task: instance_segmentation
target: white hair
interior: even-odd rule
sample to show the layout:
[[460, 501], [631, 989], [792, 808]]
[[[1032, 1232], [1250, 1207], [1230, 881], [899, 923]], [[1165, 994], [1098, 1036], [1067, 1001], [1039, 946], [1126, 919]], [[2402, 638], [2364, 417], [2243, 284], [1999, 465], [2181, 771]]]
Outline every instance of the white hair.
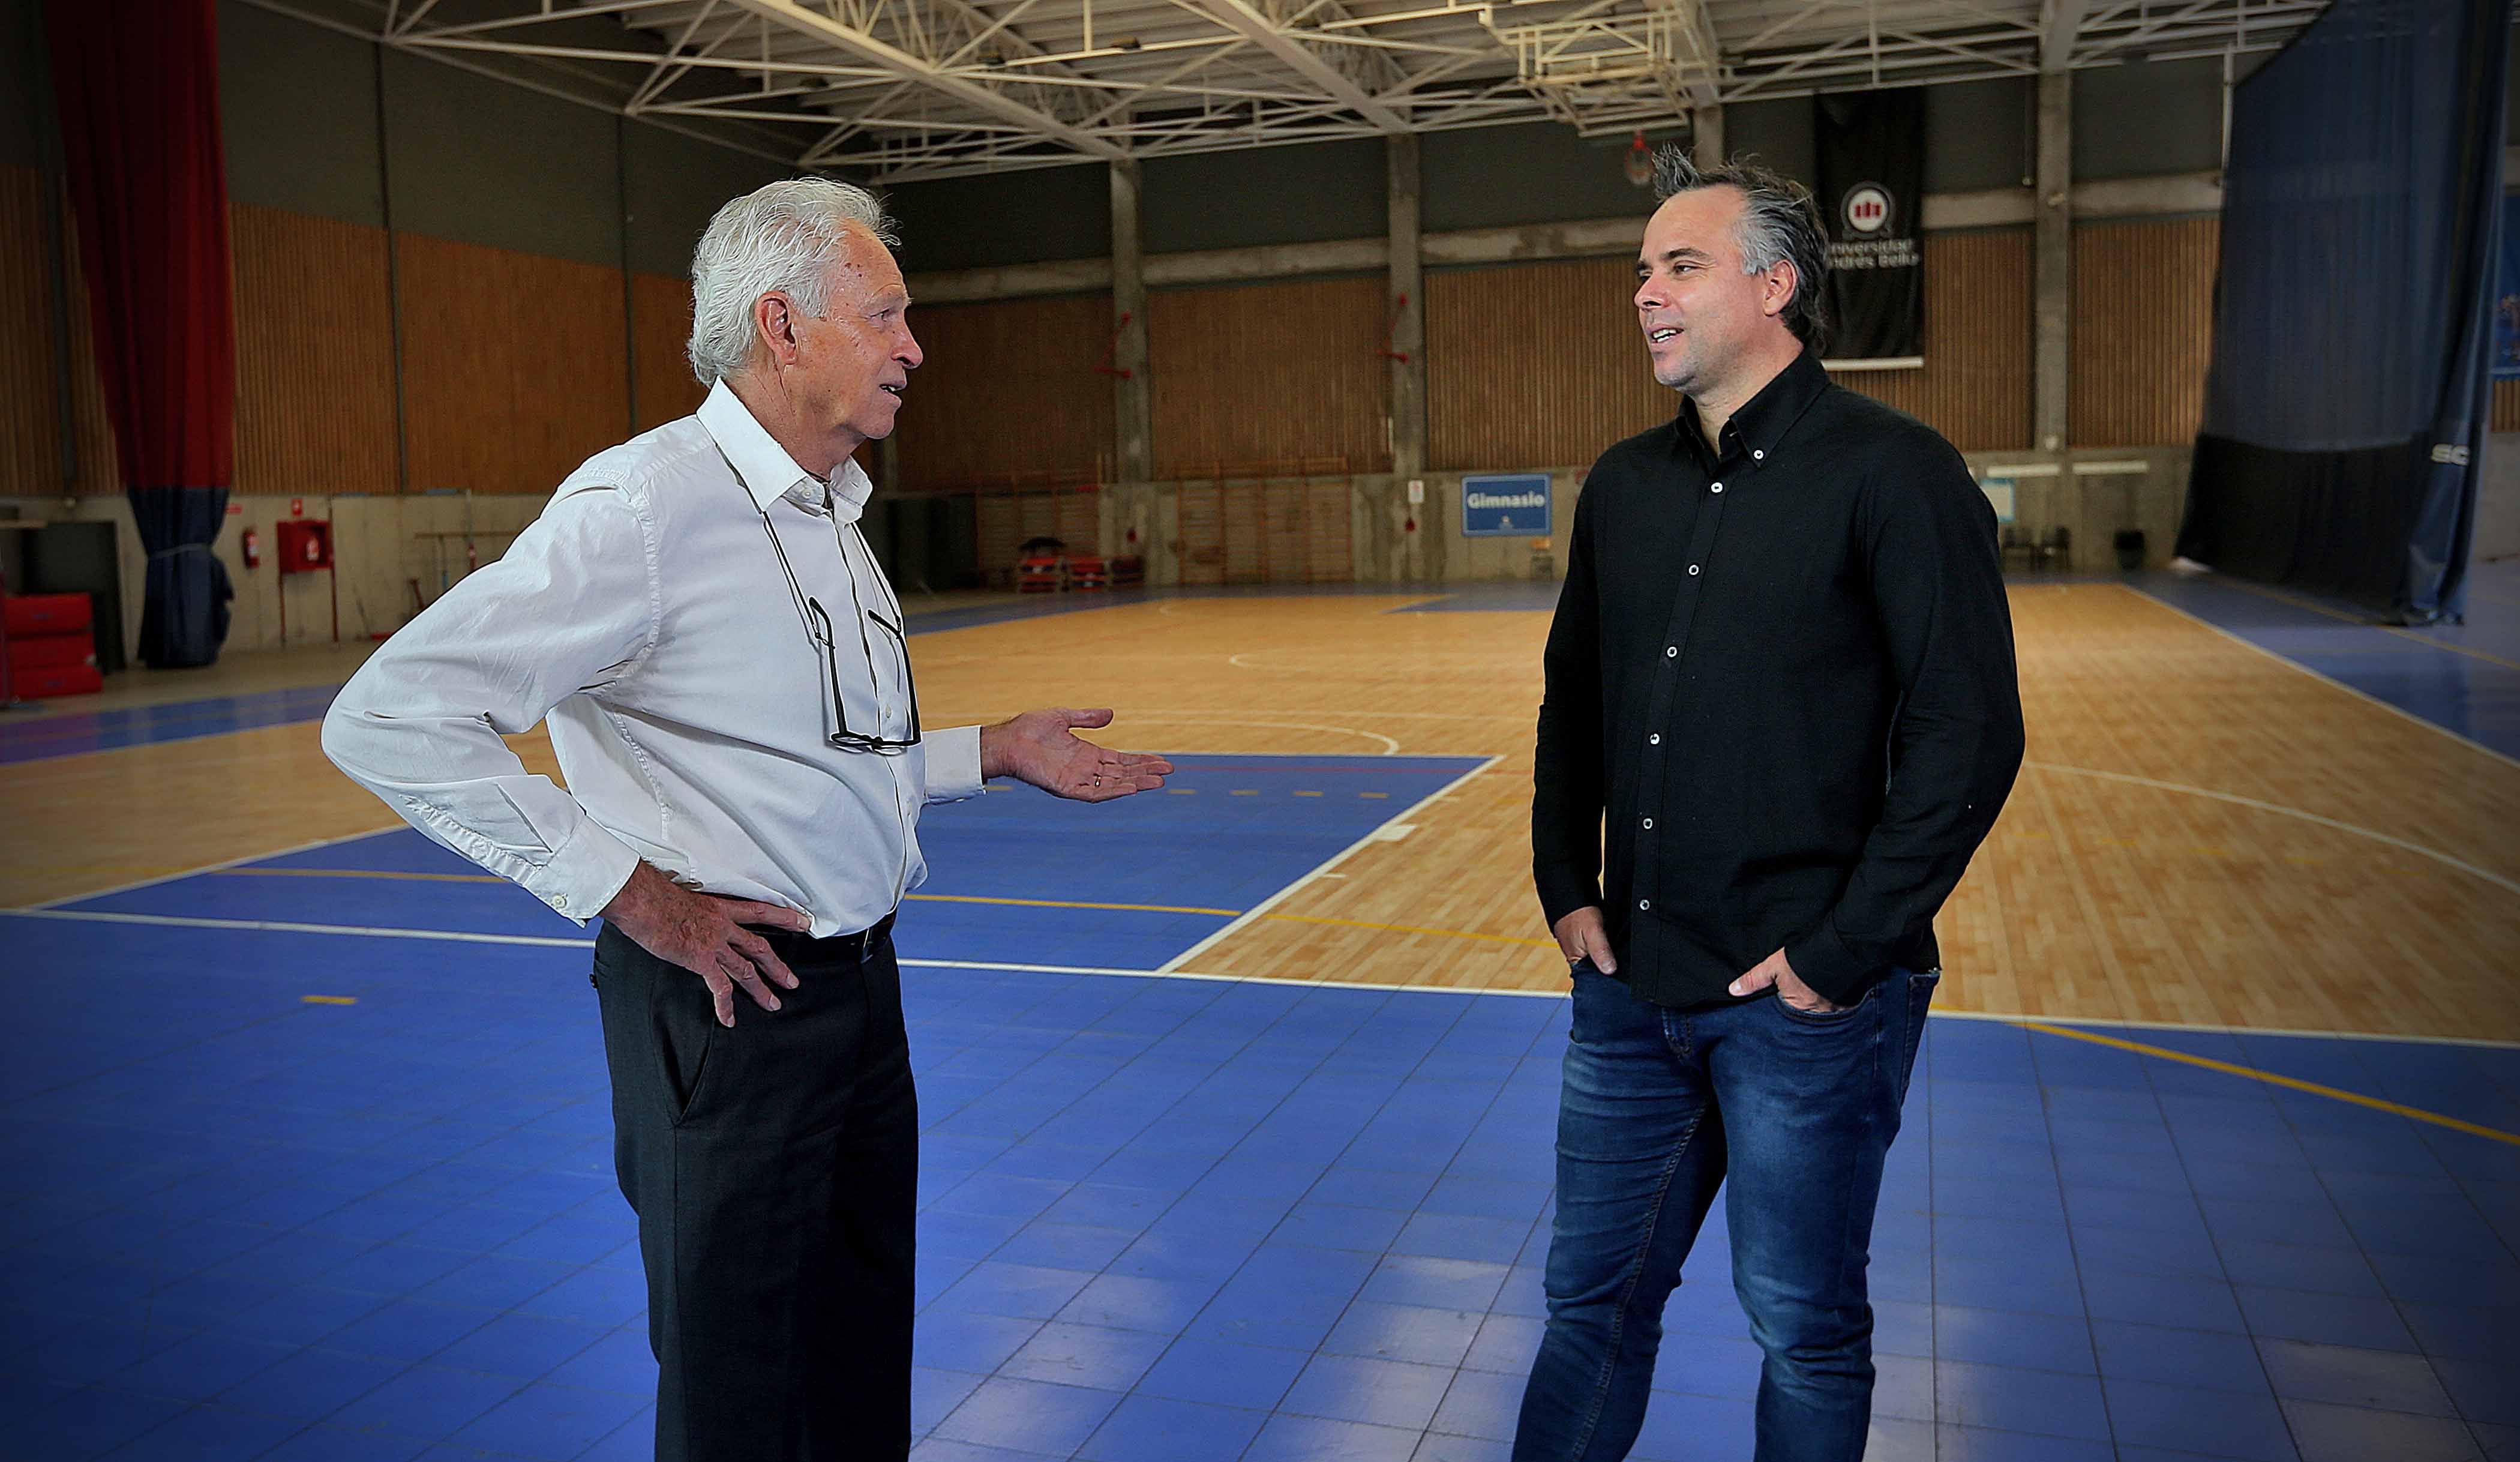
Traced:
[[751, 362], [755, 342], [753, 307], [766, 293], [783, 293], [805, 314], [820, 319], [828, 313], [827, 270], [842, 254], [849, 232], [861, 231], [888, 246], [898, 246], [892, 221], [876, 196], [854, 185], [812, 176], [776, 181], [727, 203], [716, 212], [699, 241], [693, 261], [693, 326], [686, 356], [702, 386], [742, 373]]

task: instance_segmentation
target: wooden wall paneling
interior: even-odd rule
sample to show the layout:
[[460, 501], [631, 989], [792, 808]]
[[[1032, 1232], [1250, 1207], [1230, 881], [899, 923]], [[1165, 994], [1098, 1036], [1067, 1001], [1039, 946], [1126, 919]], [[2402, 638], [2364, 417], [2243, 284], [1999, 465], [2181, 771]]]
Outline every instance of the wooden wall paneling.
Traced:
[[979, 566], [986, 587], [1005, 587], [1018, 560], [1018, 549], [1025, 536], [1019, 501], [1011, 493], [980, 493], [975, 495], [975, 518]]
[[231, 206], [237, 357], [236, 490], [260, 494], [388, 494], [396, 491], [396, 434], [391, 318], [385, 233], [379, 228], [243, 205]]
[[1310, 582], [1342, 583], [1355, 579], [1351, 516], [1351, 483], [1347, 479], [1310, 480], [1304, 485], [1307, 496], [1306, 556]]
[[2491, 401], [2490, 430], [2496, 432], [2520, 432], [2520, 379], [2499, 380], [2494, 384]]
[[1907, 370], [1840, 373], [1835, 380], [1925, 422], [1962, 450], [2025, 449], [2033, 444], [2033, 234], [2028, 228], [1928, 234], [1923, 241], [1923, 368]]
[[1652, 380], [1632, 302], [1636, 285], [1633, 258], [1616, 256], [1439, 270], [1427, 272], [1425, 332], [1430, 426], [1430, 467], [1447, 470], [1589, 464], [1609, 444], [1671, 419], [1680, 405], [1675, 394]]
[[1050, 531], [1066, 543], [1071, 556], [1101, 556], [1103, 550], [1101, 540], [1099, 491], [1089, 489], [1058, 489], [1054, 501], [1054, 520]]
[[1272, 480], [1263, 484], [1262, 502], [1264, 541], [1262, 547], [1265, 581], [1280, 583], [1303, 583], [1311, 579], [1310, 545], [1306, 514], [1311, 503], [1307, 483], [1300, 479]]
[[32, 168], [0, 165], [0, 495], [51, 496], [62, 490], [61, 443], [54, 311], [48, 257], [49, 247], [43, 174]]
[[1098, 475], [1111, 455], [1114, 431], [1112, 378], [1100, 369], [1108, 357], [1112, 321], [1109, 296], [1101, 294], [914, 307], [910, 321], [925, 359], [911, 380], [896, 429], [901, 483], [913, 490], [959, 486], [1028, 474]]
[[685, 278], [633, 272], [631, 279], [631, 300], [636, 431], [643, 433], [696, 411], [707, 392], [694, 376], [685, 354], [692, 324], [691, 283]]
[[453, 488], [488, 492], [547, 493], [586, 458], [628, 435], [624, 305], [618, 270], [406, 234], [398, 236], [410, 486], [415, 491]]
[[1218, 481], [1183, 481], [1177, 495], [1180, 537], [1174, 547], [1181, 583], [1187, 585], [1222, 585], [1225, 560], [1224, 484]]
[[2205, 218], [2091, 222], [2074, 229], [2069, 422], [2072, 444], [2079, 447], [2153, 446], [2190, 442], [2198, 430], [2211, 352], [2213, 299], [2218, 261], [2219, 219]]
[[1160, 479], [1192, 475], [1217, 464], [1271, 464], [1317, 457], [1343, 459], [1351, 471], [1388, 470], [1389, 325], [1384, 277], [1378, 275], [1157, 291], [1149, 296], [1148, 320], [1155, 475]]
[[1022, 544], [1035, 537], [1057, 537], [1065, 543], [1068, 556], [1093, 556], [1101, 554], [1098, 490], [1090, 486], [1035, 484], [970, 492], [974, 505], [980, 569], [988, 584], [1002, 588], [1012, 583], [1022, 555]]
[[1223, 582], [1230, 584], [1267, 583], [1265, 483], [1255, 480], [1230, 480], [1223, 484]]
[[[1650, 377], [1634, 319], [1634, 264], [1624, 256], [1436, 271], [1429, 275], [1427, 336], [1433, 466], [1461, 470], [1586, 464], [1616, 440], [1671, 419], [1679, 402]], [[1845, 373], [1840, 382], [1921, 418], [1967, 450], [2028, 446], [2031, 409], [2030, 232], [2006, 229], [1929, 235], [1925, 251], [1925, 367], [1914, 371]]]

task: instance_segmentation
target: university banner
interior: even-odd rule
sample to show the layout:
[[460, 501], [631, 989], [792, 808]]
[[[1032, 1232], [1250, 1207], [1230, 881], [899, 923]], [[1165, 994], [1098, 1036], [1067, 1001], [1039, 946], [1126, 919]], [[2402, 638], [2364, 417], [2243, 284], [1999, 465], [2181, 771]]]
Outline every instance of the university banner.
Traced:
[[1829, 239], [1831, 339], [1825, 353], [1833, 368], [1921, 367], [1921, 264], [1919, 244], [1924, 138], [1924, 95], [1921, 87], [1815, 97], [1820, 211]]

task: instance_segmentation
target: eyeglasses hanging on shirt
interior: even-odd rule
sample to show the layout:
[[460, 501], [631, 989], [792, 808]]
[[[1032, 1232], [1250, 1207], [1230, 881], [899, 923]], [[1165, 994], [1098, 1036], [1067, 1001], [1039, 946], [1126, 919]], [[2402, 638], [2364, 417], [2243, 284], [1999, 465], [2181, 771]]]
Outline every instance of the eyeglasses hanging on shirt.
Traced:
[[[840, 750], [891, 755], [921, 744], [922, 734], [916, 689], [903, 626], [884, 618], [879, 611], [868, 611], [861, 600], [855, 567], [834, 515], [834, 534], [848, 578], [862, 650], [868, 665], [870, 687], [879, 684], [866, 622], [871, 619], [893, 638], [909, 710], [909, 736], [900, 740], [852, 730], [848, 724], [840, 678], [836, 635], [832, 620], [818, 599], [806, 594], [792, 570], [767, 512], [754, 504], [791, 592], [791, 597], [806, 630], [823, 661], [830, 694], [827, 744]], [[880, 715], [880, 695], [878, 691], [878, 708]]]

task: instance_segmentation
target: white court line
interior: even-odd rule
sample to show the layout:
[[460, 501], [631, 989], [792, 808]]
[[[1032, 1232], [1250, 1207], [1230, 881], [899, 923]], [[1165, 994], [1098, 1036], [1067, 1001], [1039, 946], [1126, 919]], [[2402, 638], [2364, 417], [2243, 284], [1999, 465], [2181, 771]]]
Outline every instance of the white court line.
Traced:
[[485, 934], [461, 932], [276, 921], [234, 920], [203, 917], [77, 910], [39, 907], [0, 911], [0, 916], [114, 924], [366, 937], [549, 947], [593, 948], [593, 939]]
[[[1356, 990], [1549, 999], [1567, 999], [1567, 990], [1468, 987], [1201, 973], [1174, 968], [1149, 969], [1045, 965], [991, 961], [899, 958], [904, 967], [1192, 981], [1237, 984], [1276, 985], [1328, 990]], [[0, 910], [0, 919], [15, 917], [66, 921], [416, 939], [526, 946], [592, 949], [594, 940], [393, 928], [232, 920], [202, 917], [40, 909]], [[2331, 1040], [2359, 1040], [2493, 1049], [2520, 1049], [2520, 1042], [2391, 1033], [2350, 1032], [1976, 1011], [1933, 1010], [1933, 1018], [2009, 1024], [2036, 1022], [2064, 1026]]]
[[1953, 1010], [1933, 1010], [1928, 1013], [1935, 1018], [2007, 1024], [2030, 1022], [2060, 1026], [2309, 1039], [2375, 1041], [2520, 1051], [2520, 1042], [2479, 1038], [2385, 1033], [2342, 1032], [2293, 1028], [2242, 1027], [2202, 1023], [2187, 1023]]
[[2216, 624], [2170, 602], [2129, 585], [2113, 585], [2183, 617], [2238, 645], [2419, 726], [2515, 767], [2520, 767], [2520, 760], [2330, 676]]
[[1289, 883], [1220, 929], [1166, 962], [1156, 973], [1170, 975], [1192, 959], [1258, 919], [1279, 903], [1367, 846], [1383, 840], [1382, 831], [1387, 824], [1412, 820], [1415, 814], [1503, 760], [1503, 755], [1491, 755], [1432, 793], [1380, 823], [1340, 851], [1302, 876]]
[[2367, 828], [2284, 805], [2232, 794], [2123, 773], [2025, 759], [2025, 768], [2092, 778], [2199, 797], [2301, 820], [2381, 843], [2439, 862], [2519, 895], [2520, 883], [2439, 850]]

